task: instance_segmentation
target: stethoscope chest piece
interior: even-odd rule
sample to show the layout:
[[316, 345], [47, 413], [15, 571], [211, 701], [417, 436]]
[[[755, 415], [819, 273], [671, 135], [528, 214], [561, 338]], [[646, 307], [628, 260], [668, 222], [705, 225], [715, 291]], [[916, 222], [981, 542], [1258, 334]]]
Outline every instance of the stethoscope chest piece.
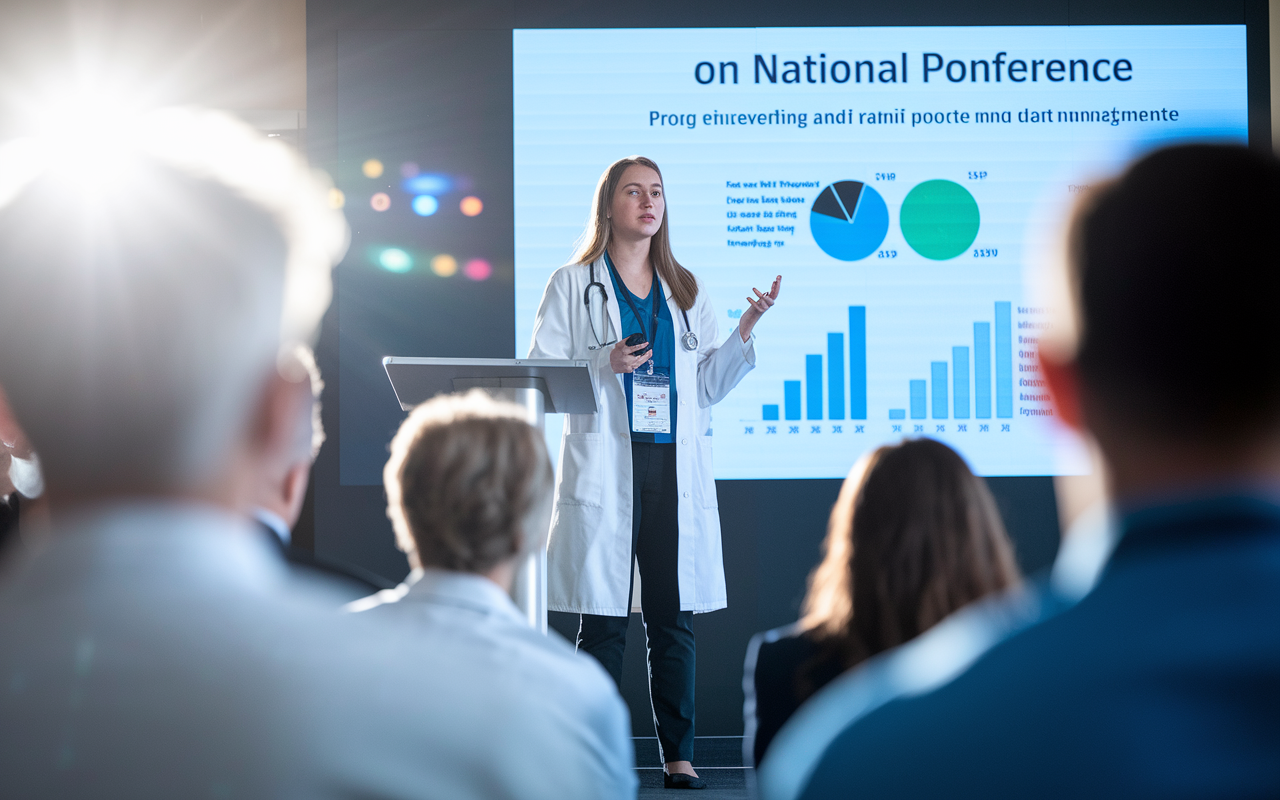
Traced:
[[686, 351], [695, 351], [698, 346], [698, 339], [695, 333], [690, 330], [685, 332], [681, 338], [682, 345]]

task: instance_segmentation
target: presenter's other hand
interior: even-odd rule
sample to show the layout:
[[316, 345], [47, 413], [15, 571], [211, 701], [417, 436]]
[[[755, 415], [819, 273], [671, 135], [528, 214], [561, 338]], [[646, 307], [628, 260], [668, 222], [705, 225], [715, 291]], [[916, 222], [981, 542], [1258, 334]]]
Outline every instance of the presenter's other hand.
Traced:
[[779, 294], [782, 276], [778, 275], [775, 279], [768, 293], [762, 293], [756, 288], [751, 289], [757, 298], [748, 297], [747, 301], [750, 307], [741, 314], [739, 325], [739, 332], [744, 343], [748, 340], [755, 325], [759, 320], [774, 304]]
[[649, 343], [645, 342], [633, 346], [627, 345], [624, 339], [615, 345], [610, 352], [610, 365], [615, 373], [630, 373], [651, 359], [653, 354], [651, 349], [641, 355], [634, 354], [647, 348]]

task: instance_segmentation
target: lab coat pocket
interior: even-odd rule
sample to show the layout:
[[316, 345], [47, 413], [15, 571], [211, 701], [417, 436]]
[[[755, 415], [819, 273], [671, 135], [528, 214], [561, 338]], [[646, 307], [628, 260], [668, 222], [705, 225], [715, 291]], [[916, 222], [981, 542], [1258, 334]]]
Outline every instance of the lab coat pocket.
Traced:
[[697, 458], [695, 482], [695, 496], [700, 507], [712, 509], [718, 508], [718, 497], [714, 477], [712, 445], [712, 440], [711, 436], [699, 435], [697, 439]]
[[561, 449], [560, 480], [557, 489], [556, 502], [560, 504], [600, 507], [602, 503], [604, 476], [603, 436], [599, 433], [569, 433], [564, 436]]

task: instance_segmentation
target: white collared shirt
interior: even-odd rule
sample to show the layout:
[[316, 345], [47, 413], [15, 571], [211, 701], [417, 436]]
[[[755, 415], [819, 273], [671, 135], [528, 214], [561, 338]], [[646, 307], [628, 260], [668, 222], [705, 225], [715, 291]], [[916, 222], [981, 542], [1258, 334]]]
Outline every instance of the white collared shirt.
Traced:
[[280, 541], [282, 546], [288, 548], [291, 544], [291, 531], [285, 520], [273, 512], [261, 507], [255, 507], [253, 511], [254, 519], [269, 529]]
[[451, 767], [448, 779], [456, 784], [448, 796], [456, 798], [632, 798], [637, 790], [629, 714], [611, 679], [592, 657], [576, 653], [567, 642], [531, 629], [507, 594], [488, 578], [469, 573], [429, 569], [414, 571], [403, 585], [347, 605], [360, 616], [379, 617], [403, 625], [403, 636], [416, 638], [431, 654], [431, 660], [414, 665], [422, 674], [421, 692], [439, 696], [445, 709], [428, 723], [445, 744], [429, 757]]
[[[553, 661], [522, 642], [488, 650], [493, 665], [440, 637], [411, 633], [390, 614], [339, 614], [337, 596], [288, 569], [256, 527], [222, 509], [176, 502], [109, 504], [62, 519], [49, 537], [0, 568], [0, 797], [76, 797], [469, 798], [632, 797], [636, 784], [618, 785], [633, 758], [615, 743], [627, 733], [615, 706], [602, 699], [603, 672], [568, 668], [559, 684], [549, 686], [538, 666]], [[547, 698], [581, 680], [581, 695], [556, 704]], [[486, 686], [478, 676], [499, 674], [498, 663], [510, 667], [503, 679]]]

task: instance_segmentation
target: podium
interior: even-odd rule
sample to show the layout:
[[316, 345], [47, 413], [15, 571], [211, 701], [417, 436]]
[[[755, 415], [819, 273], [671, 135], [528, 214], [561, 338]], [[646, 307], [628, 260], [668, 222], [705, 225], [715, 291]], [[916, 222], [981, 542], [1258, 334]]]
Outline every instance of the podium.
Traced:
[[[528, 422], [540, 431], [545, 432], [544, 414], [549, 413], [596, 413], [597, 409], [588, 361], [547, 359], [487, 359], [400, 357], [383, 358], [383, 365], [401, 408], [407, 411], [434, 396], [479, 388], [495, 398], [510, 402], [525, 408]], [[546, 550], [545, 544], [517, 569], [511, 597], [533, 627], [545, 633], [547, 629]]]

